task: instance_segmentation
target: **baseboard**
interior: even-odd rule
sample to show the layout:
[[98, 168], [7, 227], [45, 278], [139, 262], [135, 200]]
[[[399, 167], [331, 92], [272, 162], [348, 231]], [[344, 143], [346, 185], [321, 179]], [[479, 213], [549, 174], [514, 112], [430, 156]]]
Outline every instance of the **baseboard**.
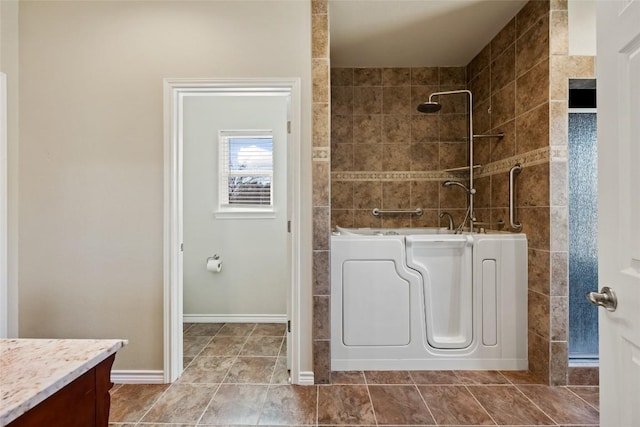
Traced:
[[111, 382], [118, 384], [164, 384], [164, 374], [162, 370], [112, 370], [111, 375]]
[[277, 315], [269, 314], [258, 314], [254, 315], [250, 314], [227, 314], [223, 315], [209, 314], [183, 314], [183, 323], [287, 323], [287, 318], [286, 314]]
[[300, 371], [298, 377], [298, 385], [314, 385], [314, 372], [310, 371]]

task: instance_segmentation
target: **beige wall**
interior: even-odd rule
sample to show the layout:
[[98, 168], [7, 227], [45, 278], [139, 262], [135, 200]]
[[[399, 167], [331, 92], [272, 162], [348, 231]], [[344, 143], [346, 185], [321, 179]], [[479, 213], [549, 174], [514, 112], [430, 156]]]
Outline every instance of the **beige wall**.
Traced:
[[596, 56], [596, 0], [568, 0], [568, 22], [569, 26], [568, 37], [568, 51], [570, 55], [579, 55]]
[[[303, 77], [302, 106], [302, 158], [310, 160], [311, 112], [310, 3], [295, 1], [213, 2], [23, 2], [20, 6], [20, 234], [20, 335], [24, 337], [113, 337], [129, 339], [129, 344], [119, 355], [114, 369], [162, 369], [163, 261], [163, 126], [162, 79], [166, 77]], [[303, 270], [310, 264], [309, 237], [304, 239]], [[310, 370], [310, 354], [302, 353], [302, 370]], [[302, 172], [304, 191], [310, 193], [310, 174]], [[303, 276], [303, 301], [308, 298], [308, 278]], [[310, 220], [310, 210], [303, 210], [303, 223]]]
[[7, 262], [8, 272], [8, 296], [7, 331], [9, 337], [18, 337], [18, 331], [18, 151], [18, 84], [19, 80], [18, 67], [18, 1], [0, 1], [0, 70], [7, 75], [7, 164], [8, 192], [8, 219], [8, 257]]

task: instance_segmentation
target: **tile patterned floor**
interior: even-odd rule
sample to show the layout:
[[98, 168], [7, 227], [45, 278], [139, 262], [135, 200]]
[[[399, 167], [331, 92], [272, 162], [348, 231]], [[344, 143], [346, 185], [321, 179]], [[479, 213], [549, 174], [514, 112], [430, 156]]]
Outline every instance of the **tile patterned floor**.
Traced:
[[337, 372], [332, 374], [332, 384], [306, 387], [287, 385], [286, 354], [283, 324], [185, 324], [184, 335], [185, 372], [173, 385], [116, 385], [112, 390], [110, 427], [280, 426], [533, 426], [544, 425], [572, 427], [597, 426], [599, 422], [598, 401], [598, 387], [548, 387], [523, 372], [471, 371], [397, 371]]

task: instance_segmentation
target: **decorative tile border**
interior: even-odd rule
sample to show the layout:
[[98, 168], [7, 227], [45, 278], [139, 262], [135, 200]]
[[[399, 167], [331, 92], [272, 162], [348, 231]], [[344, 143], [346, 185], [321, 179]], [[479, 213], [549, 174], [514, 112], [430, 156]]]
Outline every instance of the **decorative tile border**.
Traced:
[[568, 161], [568, 148], [565, 146], [559, 146], [555, 147], [551, 147], [550, 152], [550, 160], [553, 161]]
[[315, 161], [321, 161], [328, 162], [330, 158], [330, 151], [329, 147], [314, 147], [312, 150], [312, 160]]
[[506, 173], [515, 165], [519, 163], [522, 167], [532, 166], [540, 164], [548, 163], [550, 159], [550, 147], [544, 147], [539, 149], [519, 155], [510, 157], [499, 161], [488, 164], [482, 167], [475, 177], [479, 178], [493, 175], [499, 173]]
[[454, 173], [439, 171], [404, 171], [382, 172], [331, 172], [331, 178], [335, 181], [436, 181], [450, 179], [459, 179], [466, 176], [466, 173]]
[[[468, 177], [468, 172], [424, 171], [387, 171], [385, 172], [360, 171], [356, 172], [331, 172], [331, 179], [334, 181], [437, 181], [451, 179], [459, 179]], [[515, 156], [482, 166], [474, 176], [478, 178], [489, 176], [499, 173], [507, 173], [515, 164], [519, 163], [524, 167], [547, 163], [552, 159], [557, 161], [566, 160], [567, 150], [565, 147], [545, 147], [521, 155]], [[316, 160], [316, 149], [314, 149], [314, 160]]]

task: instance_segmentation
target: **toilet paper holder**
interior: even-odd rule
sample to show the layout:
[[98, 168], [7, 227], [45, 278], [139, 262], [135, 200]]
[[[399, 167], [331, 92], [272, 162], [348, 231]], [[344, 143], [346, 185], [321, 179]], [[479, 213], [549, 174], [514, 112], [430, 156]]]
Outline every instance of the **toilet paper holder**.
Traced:
[[215, 255], [207, 258], [206, 265], [206, 269], [211, 272], [216, 273], [220, 273], [221, 271], [222, 263], [220, 259], [219, 255], [215, 254]]

